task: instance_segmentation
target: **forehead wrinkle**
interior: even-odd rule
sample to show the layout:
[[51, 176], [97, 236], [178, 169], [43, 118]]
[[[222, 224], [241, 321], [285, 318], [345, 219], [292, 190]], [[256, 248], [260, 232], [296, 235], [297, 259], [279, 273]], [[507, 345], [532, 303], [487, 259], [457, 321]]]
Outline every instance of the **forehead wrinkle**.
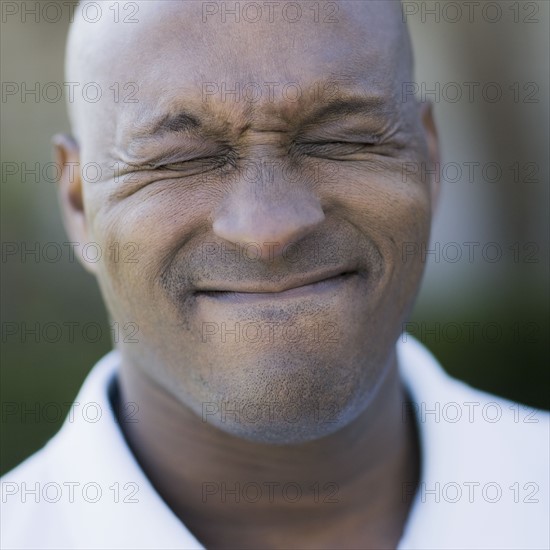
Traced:
[[[370, 94], [354, 86], [347, 86], [335, 96], [325, 103], [307, 103], [297, 104], [285, 114], [285, 105], [274, 103], [267, 109], [263, 106], [248, 104], [246, 110], [240, 106], [238, 112], [231, 113], [226, 103], [214, 102], [203, 105], [201, 111], [189, 109], [186, 99], [175, 98], [169, 105], [164, 102], [168, 112], [155, 116], [149, 116], [150, 111], [142, 108], [142, 117], [146, 120], [141, 124], [136, 124], [136, 117], [128, 117], [132, 125], [126, 136], [126, 146], [130, 151], [133, 145], [150, 141], [157, 141], [167, 134], [180, 134], [202, 138], [215, 138], [220, 141], [237, 136], [249, 129], [258, 132], [266, 131], [271, 132], [276, 131], [303, 130], [316, 125], [355, 115], [366, 115], [379, 121], [388, 119], [387, 115], [396, 113], [388, 105], [388, 98], [380, 94]], [[178, 114], [179, 105], [184, 106]], [[286, 124], [278, 124], [286, 119]], [[182, 122], [182, 127], [178, 127], [178, 122]]]
[[[157, 3], [147, 2], [147, 8], [143, 7], [144, 21], [133, 30], [103, 29], [92, 28], [83, 33], [72, 32], [72, 42], [78, 42], [78, 48], [68, 69], [68, 80], [86, 81], [100, 73], [116, 75], [131, 80], [131, 76], [137, 76], [140, 84], [151, 84], [151, 88], [143, 91], [162, 104], [167, 91], [182, 85], [178, 72], [195, 85], [197, 95], [205, 81], [227, 82], [231, 87], [234, 82], [294, 81], [298, 78], [309, 77], [311, 81], [318, 81], [322, 69], [336, 82], [357, 84], [358, 80], [369, 89], [375, 86], [375, 75], [383, 87], [385, 94], [397, 96], [399, 84], [406, 78], [410, 68], [410, 53], [407, 33], [397, 8], [381, 9], [384, 5], [357, 7], [364, 2], [342, 2], [340, 12], [342, 23], [333, 26], [321, 25], [307, 27], [272, 25], [264, 28], [230, 24], [197, 30], [191, 29], [189, 12], [184, 9], [185, 3], [178, 3], [176, 11], [172, 11], [172, 1], [162, 5], [161, 11]], [[234, 120], [257, 118], [260, 104], [234, 104], [230, 101], [221, 106], [213, 103], [214, 116], [219, 126], [227, 114]], [[258, 45], [241, 51], [252, 37], [259, 37]], [[87, 126], [91, 119], [89, 109], [80, 117]], [[133, 70], [131, 58], [140, 52]], [[123, 105], [118, 105], [116, 115], [125, 110]], [[240, 34], [243, 30], [248, 39], [243, 43]], [[163, 90], [159, 95], [158, 82], [164, 83]], [[71, 109], [85, 110], [81, 106], [71, 105]], [[311, 59], [311, 63], [302, 62], [303, 57]], [[279, 31], [283, 35], [279, 40], [275, 40]], [[286, 111], [291, 112], [293, 107], [286, 105]], [[72, 78], [72, 72], [82, 78]], [[293, 41], [284, 40], [288, 35]]]

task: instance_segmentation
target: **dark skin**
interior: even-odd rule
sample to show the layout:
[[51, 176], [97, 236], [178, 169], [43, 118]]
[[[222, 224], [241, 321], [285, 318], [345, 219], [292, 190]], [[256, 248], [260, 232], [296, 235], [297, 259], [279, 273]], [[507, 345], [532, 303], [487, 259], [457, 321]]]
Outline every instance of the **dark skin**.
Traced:
[[[139, 405], [138, 422], [121, 424], [131, 448], [161, 496], [204, 545], [213, 548], [394, 548], [400, 539], [410, 506], [401, 491], [418, 480], [419, 456], [415, 426], [402, 421], [402, 403], [407, 399], [396, 367], [395, 342], [410, 311], [422, 273], [421, 259], [402, 262], [403, 243], [427, 243], [436, 189], [433, 182], [402, 173], [404, 164], [437, 161], [436, 136], [430, 110], [401, 100], [401, 83], [412, 80], [408, 38], [396, 3], [339, 2], [338, 23], [321, 24], [304, 17], [299, 22], [236, 23], [213, 18], [202, 24], [201, 2], [141, 3], [139, 25], [77, 24], [69, 41], [68, 80], [99, 82], [105, 91], [115, 83], [135, 82], [139, 85], [138, 103], [115, 102], [107, 94], [97, 103], [79, 101], [70, 107], [76, 141], [59, 135], [55, 139], [58, 162], [65, 167], [59, 189], [65, 222], [72, 241], [100, 243], [104, 252], [131, 242], [138, 246], [135, 264], [104, 253], [101, 262], [85, 264], [97, 277], [112, 321], [139, 325], [139, 343], [119, 340], [121, 420], [128, 401]], [[253, 484], [265, 490], [257, 501], [207, 492], [222, 485]], [[265, 93], [255, 102], [218, 92], [251, 82], [259, 84]], [[100, 164], [103, 177], [95, 181], [69, 173], [69, 162]], [[295, 503], [275, 489], [289, 483], [298, 484], [304, 493]], [[270, 95], [266, 83], [278, 83]], [[124, 168], [114, 176], [112, 165]]]

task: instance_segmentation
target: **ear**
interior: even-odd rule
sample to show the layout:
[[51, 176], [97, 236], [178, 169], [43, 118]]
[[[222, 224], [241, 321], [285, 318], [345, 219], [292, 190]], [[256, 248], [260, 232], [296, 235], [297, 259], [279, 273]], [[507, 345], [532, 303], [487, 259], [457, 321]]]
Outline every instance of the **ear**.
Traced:
[[88, 226], [84, 207], [82, 183], [80, 165], [80, 153], [78, 144], [71, 136], [64, 134], [57, 134], [51, 139], [54, 147], [54, 159], [58, 167], [58, 172], [61, 176], [58, 182], [58, 197], [65, 229], [72, 244], [71, 247], [75, 252], [82, 264], [89, 272], [94, 273], [96, 264], [86, 261], [82, 253], [83, 247], [88, 241]]
[[440, 184], [440, 158], [438, 134], [433, 115], [433, 103], [427, 102], [421, 106], [421, 118], [426, 140], [428, 147], [429, 161], [431, 165], [429, 173], [431, 174], [430, 178], [430, 182], [432, 205], [432, 211], [435, 211], [439, 200]]

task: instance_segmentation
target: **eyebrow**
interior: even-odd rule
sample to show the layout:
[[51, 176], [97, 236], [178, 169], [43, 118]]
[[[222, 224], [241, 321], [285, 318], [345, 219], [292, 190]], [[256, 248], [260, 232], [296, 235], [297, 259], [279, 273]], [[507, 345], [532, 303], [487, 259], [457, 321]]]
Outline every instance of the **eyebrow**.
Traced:
[[162, 134], [168, 132], [187, 132], [197, 130], [201, 125], [198, 119], [189, 113], [185, 112], [181, 112], [175, 115], [166, 115], [156, 122], [152, 123], [151, 127], [147, 129], [147, 134], [151, 135], [158, 134]]
[[344, 116], [360, 114], [382, 115], [387, 113], [387, 99], [383, 96], [373, 96], [369, 97], [355, 96], [347, 97], [337, 98], [314, 110], [309, 114], [303, 124], [305, 126], [321, 123], [339, 116]]
[[[320, 124], [338, 116], [346, 116], [360, 114], [382, 115], [386, 113], [387, 99], [383, 96], [350, 96], [348, 97], [338, 97], [329, 101], [318, 108], [310, 112], [300, 124], [302, 128]], [[140, 131], [135, 138], [139, 140], [153, 138], [168, 133], [195, 133], [204, 126], [197, 117], [187, 111], [181, 111], [174, 115], [168, 114], [152, 122]]]

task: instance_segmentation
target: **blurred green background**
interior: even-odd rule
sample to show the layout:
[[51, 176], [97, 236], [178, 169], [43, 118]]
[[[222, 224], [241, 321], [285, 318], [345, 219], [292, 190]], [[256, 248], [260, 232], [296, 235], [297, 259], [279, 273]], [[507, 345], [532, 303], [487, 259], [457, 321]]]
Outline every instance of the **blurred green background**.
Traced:
[[[531, 406], [549, 408], [549, 389], [548, 192], [549, 2], [528, 2], [537, 9], [527, 11], [513, 2], [501, 1], [502, 17], [477, 9], [471, 22], [464, 2], [452, 2], [465, 8], [460, 19], [441, 2], [406, 2], [417, 62], [416, 82], [429, 90], [439, 81], [441, 91], [446, 83], [458, 83], [464, 92], [467, 81], [480, 83], [474, 98], [455, 101], [452, 86], [435, 98], [435, 113], [441, 140], [443, 163], [458, 163], [464, 174], [456, 181], [450, 164], [447, 178], [443, 178], [441, 200], [434, 224], [433, 241], [442, 248], [448, 243], [480, 242], [472, 263], [466, 256], [456, 263], [451, 248], [438, 259], [432, 255], [409, 329], [425, 343], [449, 372], [475, 386]], [[44, 444], [58, 429], [87, 372], [111, 347], [108, 321], [96, 283], [78, 263], [63, 253], [61, 261], [36, 260], [32, 253], [21, 257], [22, 247], [45, 249], [46, 243], [66, 243], [50, 172], [35, 176], [9, 175], [14, 165], [32, 170], [37, 162], [42, 167], [51, 160], [51, 135], [70, 130], [64, 101], [37, 101], [29, 94], [23, 102], [20, 93], [1, 99], [1, 228], [3, 248], [1, 288], [2, 328], [0, 383], [2, 404], [0, 474], [10, 469]], [[51, 82], [63, 83], [64, 48], [69, 18], [66, 3], [59, 0], [63, 16], [55, 23], [53, 11], [35, 16], [1, 14], [1, 84], [12, 83], [29, 88]], [[504, 252], [500, 262], [489, 262], [481, 253], [484, 244], [497, 242]], [[502, 100], [491, 102], [480, 91], [489, 82], [497, 82], [504, 92]], [[42, 332], [46, 323], [54, 323], [50, 334], [20, 338], [24, 322], [30, 331], [38, 323]], [[487, 181], [481, 170], [493, 161], [504, 171], [498, 181]], [[436, 5], [440, 17], [422, 13], [422, 6]], [[465, 163], [480, 163], [471, 180]], [[65, 327], [59, 342], [46, 342], [55, 338], [55, 327]], [[68, 321], [75, 327], [74, 342], [68, 337]], [[524, 101], [534, 89], [536, 102]], [[479, 322], [472, 338], [467, 328]], [[502, 332], [501, 338], [493, 338], [497, 326]], [[97, 322], [102, 332], [95, 343]], [[55, 258], [55, 248], [49, 248], [49, 258]], [[421, 329], [438, 330], [439, 336]], [[10, 254], [14, 242], [18, 253]], [[38, 2], [25, 2], [31, 8]]]

